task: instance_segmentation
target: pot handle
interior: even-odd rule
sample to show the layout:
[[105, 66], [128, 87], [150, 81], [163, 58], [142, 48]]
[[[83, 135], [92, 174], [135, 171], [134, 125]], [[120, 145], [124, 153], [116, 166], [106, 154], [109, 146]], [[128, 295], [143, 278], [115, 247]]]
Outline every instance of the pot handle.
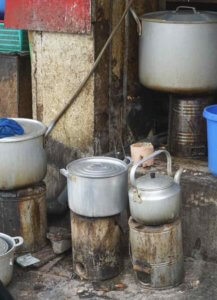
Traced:
[[137, 24], [137, 29], [139, 37], [140, 36], [142, 35], [142, 27], [141, 22], [134, 9], [132, 8], [130, 8], [130, 11], [134, 19]]
[[64, 169], [60, 169], [60, 173], [67, 178], [69, 177], [69, 173], [66, 169], [62, 168]]
[[127, 164], [128, 170], [129, 168], [132, 164], [133, 162], [130, 156], [125, 156], [125, 157], [123, 161]]
[[45, 140], [46, 140], [50, 132], [51, 132], [55, 125], [55, 121], [53, 119], [49, 124], [45, 133]]
[[135, 177], [136, 169], [146, 161], [151, 159], [163, 153], [166, 155], [167, 159], [167, 173], [170, 177], [172, 174], [172, 161], [171, 156], [169, 152], [165, 150], [159, 150], [157, 151], [156, 151], [150, 155], [144, 158], [135, 164], [132, 168], [130, 172], [130, 181], [132, 186], [136, 188], [136, 181]]
[[185, 6], [178, 6], [175, 11], [175, 13], [177, 13], [181, 10], [183, 9], [184, 10], [192, 10], [195, 15], [197, 12], [196, 8], [195, 7]]
[[24, 241], [22, 237], [18, 236], [16, 237], [12, 237], [13, 241], [14, 241], [15, 245], [16, 248], [22, 245]]

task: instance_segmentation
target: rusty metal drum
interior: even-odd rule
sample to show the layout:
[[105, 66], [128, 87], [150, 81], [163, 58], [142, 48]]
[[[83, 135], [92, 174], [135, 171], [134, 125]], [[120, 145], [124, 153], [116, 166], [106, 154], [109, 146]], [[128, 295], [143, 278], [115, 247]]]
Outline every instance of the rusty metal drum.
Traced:
[[169, 128], [168, 141], [168, 149], [170, 153], [174, 155], [179, 157], [194, 158], [198, 158], [206, 156], [207, 152], [206, 139], [206, 126], [205, 121], [203, 118], [203, 111], [205, 107], [213, 103], [214, 98], [209, 96], [195, 96], [193, 97], [172, 95], [170, 98]]
[[47, 220], [46, 207], [46, 185], [42, 182], [30, 187], [16, 190], [12, 191], [0, 191], [0, 231], [11, 236], [22, 236], [24, 240], [24, 244], [16, 252], [34, 252], [39, 250], [46, 245]]
[[121, 233], [121, 228], [119, 225], [119, 215], [110, 217], [96, 218], [83, 217], [71, 212], [71, 223], [72, 245], [73, 267], [74, 272], [81, 278], [95, 282], [112, 278], [120, 274], [123, 268], [123, 261]]
[[177, 286], [182, 282], [184, 274], [184, 268], [181, 223], [180, 218], [173, 223], [159, 226], [148, 226], [142, 225], [134, 221], [131, 216], [129, 220], [130, 236], [130, 245], [133, 268], [138, 279], [146, 288], [163, 289]]

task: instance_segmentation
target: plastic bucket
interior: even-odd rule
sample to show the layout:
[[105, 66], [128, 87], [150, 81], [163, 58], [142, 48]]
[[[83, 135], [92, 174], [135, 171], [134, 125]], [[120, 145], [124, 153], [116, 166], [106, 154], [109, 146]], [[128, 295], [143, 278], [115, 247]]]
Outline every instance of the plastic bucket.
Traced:
[[203, 114], [204, 117], [207, 121], [207, 130], [208, 148], [208, 165], [209, 169], [214, 176], [217, 176], [217, 105], [212, 105], [205, 108]]
[[0, 20], [3, 20], [4, 19], [5, 5], [5, 0], [0, 0]]

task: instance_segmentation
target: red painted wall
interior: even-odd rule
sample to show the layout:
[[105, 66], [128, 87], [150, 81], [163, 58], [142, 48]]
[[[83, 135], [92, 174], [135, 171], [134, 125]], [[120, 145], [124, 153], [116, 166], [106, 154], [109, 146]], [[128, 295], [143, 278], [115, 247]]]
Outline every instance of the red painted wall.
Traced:
[[90, 33], [91, 29], [91, 0], [6, 0], [5, 25], [7, 27], [31, 30], [42, 31], [62, 32], [81, 33]]

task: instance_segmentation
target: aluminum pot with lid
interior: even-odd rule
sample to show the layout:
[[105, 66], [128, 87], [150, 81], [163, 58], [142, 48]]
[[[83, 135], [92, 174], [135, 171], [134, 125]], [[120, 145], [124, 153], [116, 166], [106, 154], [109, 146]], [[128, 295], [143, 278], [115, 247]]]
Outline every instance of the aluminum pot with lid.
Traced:
[[192, 94], [211, 93], [217, 90], [217, 34], [217, 13], [209, 11], [197, 11], [194, 7], [180, 6], [174, 11], [161, 11], [145, 14], [139, 18], [131, 8], [131, 11], [138, 25], [139, 41], [139, 74], [140, 82], [145, 86], [151, 89], [173, 93], [188, 94]]
[[13, 273], [14, 255], [17, 247], [21, 246], [23, 243], [23, 238], [21, 237], [11, 237], [8, 235], [1, 233], [0, 234], [0, 280], [5, 286], [9, 284], [12, 278]]
[[[132, 216], [134, 220], [142, 224], [149, 225], [159, 225], [169, 223], [174, 221], [178, 217], [180, 212], [181, 196], [181, 191], [179, 183], [182, 172], [182, 169], [179, 169], [175, 175], [174, 180], [171, 176], [172, 172], [171, 167], [171, 157], [168, 151], [164, 150], [160, 150], [155, 152], [147, 157], [143, 159], [133, 166], [130, 173], [130, 181], [132, 186], [129, 191], [129, 195], [130, 211]], [[135, 179], [135, 174], [138, 167], [143, 164], [144, 161], [151, 159], [162, 153], [166, 154], [167, 160], [167, 171], [168, 175], [165, 175], [153, 172], [138, 178], [139, 179]]]
[[69, 207], [76, 214], [89, 217], [105, 217], [118, 214], [123, 211], [126, 207], [128, 199], [128, 166], [125, 162], [115, 158], [107, 157], [88, 157], [73, 161], [67, 165], [66, 170], [61, 168], [60, 172], [67, 178], [68, 198]]
[[41, 181], [45, 177], [47, 169], [47, 162], [46, 151], [44, 145], [44, 138], [47, 128], [44, 124], [38, 121], [30, 119], [16, 118], [12, 120], [16, 120], [24, 129], [24, 135], [9, 137], [0, 139], [0, 168], [1, 172], [0, 179], [0, 190], [10, 190], [19, 188], [34, 184]]

